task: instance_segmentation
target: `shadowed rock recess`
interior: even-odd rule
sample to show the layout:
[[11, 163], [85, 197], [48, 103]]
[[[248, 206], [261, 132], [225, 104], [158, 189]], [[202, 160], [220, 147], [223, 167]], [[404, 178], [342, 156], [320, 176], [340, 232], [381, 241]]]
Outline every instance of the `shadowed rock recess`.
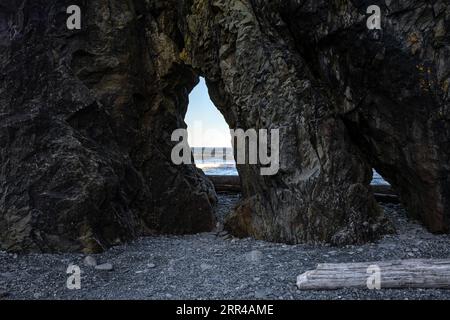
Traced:
[[[393, 185], [412, 216], [421, 220], [432, 232], [448, 232], [450, 224], [450, 126], [449, 119], [450, 55], [450, 8], [447, 1], [425, 1], [257, 0], [146, 0], [33, 0], [3, 0], [0, 9], [0, 248], [13, 251], [98, 251], [141, 235], [160, 233], [192, 233], [211, 230], [214, 225], [215, 191], [209, 180], [192, 165], [174, 166], [170, 160], [172, 130], [183, 127], [189, 93], [196, 84], [200, 75], [205, 77], [213, 101], [232, 128], [280, 129], [280, 170], [276, 176], [261, 176], [257, 165], [238, 165], [243, 186], [243, 200], [226, 221], [226, 228], [236, 235], [287, 243], [322, 242], [341, 244], [366, 242], [392, 230], [369, 189], [373, 167]], [[78, 4], [82, 11], [82, 30], [70, 31], [66, 29], [66, 7]], [[382, 30], [368, 30], [366, 10], [370, 4], [378, 4], [382, 11]]]

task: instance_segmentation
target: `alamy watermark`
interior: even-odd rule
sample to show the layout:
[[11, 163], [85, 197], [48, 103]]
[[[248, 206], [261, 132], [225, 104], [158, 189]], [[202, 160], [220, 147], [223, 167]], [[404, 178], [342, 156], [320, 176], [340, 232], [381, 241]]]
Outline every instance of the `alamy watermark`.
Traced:
[[366, 23], [368, 29], [371, 30], [381, 30], [381, 8], [376, 5], [372, 5], [367, 8], [366, 14], [370, 14], [370, 15]]
[[67, 289], [72, 290], [80, 290], [81, 288], [81, 270], [79, 266], [71, 264], [67, 269], [66, 273], [70, 275], [67, 279], [66, 283]]
[[67, 8], [66, 12], [70, 15], [68, 18], [66, 23], [68, 30], [80, 30], [81, 28], [81, 10], [79, 6], [75, 5], [72, 5]]
[[[257, 131], [254, 129], [249, 129], [245, 131], [242, 129], [231, 130], [231, 134], [236, 163], [239, 165], [247, 164], [254, 165], [260, 165], [260, 174], [265, 176], [268, 175], [274, 175], [278, 173], [280, 166], [279, 142], [280, 144], [279, 129], [274, 129], [270, 130], [270, 135], [268, 130], [264, 129]], [[171, 158], [174, 164], [178, 165], [183, 164], [192, 164], [192, 153], [188, 143], [188, 133], [186, 129], [176, 129], [172, 135], [172, 141], [180, 141], [173, 149], [171, 154]], [[68, 30], [81, 30], [81, 8], [76, 5], [70, 5], [66, 11], [69, 16], [66, 23]], [[375, 5], [370, 5], [365, 13], [369, 14], [366, 25], [369, 30], [381, 30], [381, 10], [379, 6]], [[223, 159], [230, 160], [227, 155]], [[270, 149], [268, 141], [270, 136]]]
[[[381, 30], [381, 8], [377, 5], [370, 5], [367, 9], [366, 13], [370, 15], [366, 23], [368, 30]], [[67, 20], [66, 25], [69, 30], [81, 30], [81, 8], [76, 5], [71, 5], [67, 8], [66, 12], [70, 15]]]
[[367, 285], [368, 290], [380, 290], [381, 288], [381, 268], [377, 265], [370, 265], [367, 269], [366, 273], [371, 275], [367, 278], [366, 286]]
[[[271, 129], [269, 135], [269, 130], [265, 129], [261, 129], [258, 131], [251, 129], [245, 131], [242, 129], [230, 130], [232, 144], [235, 155], [236, 164], [241, 165], [249, 164], [252, 165], [260, 165], [260, 174], [265, 176], [274, 175], [278, 173], [280, 166], [280, 151], [279, 153], [280, 138], [279, 129]], [[188, 143], [188, 131], [185, 129], [176, 129], [171, 136], [172, 141], [179, 143], [172, 148], [171, 156], [172, 162], [177, 165], [186, 164], [193, 164], [192, 153]], [[224, 155], [225, 160], [230, 160], [228, 154]], [[268, 140], [270, 137], [270, 148]], [[221, 148], [217, 150], [220, 152]]]

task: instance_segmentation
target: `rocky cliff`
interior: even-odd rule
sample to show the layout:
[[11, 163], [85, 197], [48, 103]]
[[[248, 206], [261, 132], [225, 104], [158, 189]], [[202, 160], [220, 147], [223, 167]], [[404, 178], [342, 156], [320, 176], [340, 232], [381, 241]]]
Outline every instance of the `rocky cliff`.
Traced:
[[[214, 224], [213, 211], [215, 196], [211, 183], [193, 165], [174, 166], [170, 160], [172, 130], [183, 127], [189, 92], [196, 84], [200, 75], [206, 78], [211, 97], [231, 128], [280, 129], [280, 172], [274, 176], [261, 176], [258, 165], [238, 165], [245, 197], [225, 226], [236, 235], [290, 243], [327, 241], [336, 244], [365, 242], [392, 230], [369, 190], [372, 168], [376, 169], [394, 186], [412, 216], [421, 220], [434, 232], [448, 232], [450, 224], [449, 139], [450, 27], [450, 6], [447, 1], [405, 1], [247, 0], [192, 0], [174, 1], [140, 0], [45, 1], [5, 0], [0, 5], [0, 243], [3, 249], [35, 251], [97, 251], [137, 236], [153, 233], [184, 233], [211, 230]], [[82, 8], [82, 30], [71, 31], [66, 28], [66, 8], [74, 3]], [[368, 30], [366, 9], [373, 3], [381, 7], [382, 30]]]
[[[9, 1], [1, 3], [0, 96], [0, 164], [0, 242], [2, 248], [10, 250], [53, 251], [98, 251], [136, 236], [158, 232], [177, 233], [208, 231], [214, 227], [213, 208], [216, 197], [212, 185], [194, 166], [173, 166], [170, 157], [172, 145], [170, 132], [185, 125], [183, 119], [188, 104], [188, 94], [198, 80], [191, 68], [184, 66], [179, 56], [183, 40], [176, 26], [177, 8], [141, 1], [43, 1]], [[66, 30], [67, 6], [78, 4], [82, 10], [82, 29], [73, 31]]]

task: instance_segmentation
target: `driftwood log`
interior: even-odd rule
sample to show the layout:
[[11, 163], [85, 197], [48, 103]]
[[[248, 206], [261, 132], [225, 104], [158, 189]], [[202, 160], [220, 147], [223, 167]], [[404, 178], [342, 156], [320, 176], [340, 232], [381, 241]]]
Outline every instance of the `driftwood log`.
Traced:
[[[222, 176], [212, 175], [208, 177], [213, 183], [217, 192], [241, 192], [241, 184], [239, 176]], [[398, 203], [399, 201], [397, 194], [395, 193], [389, 185], [372, 185], [371, 187], [374, 193], [376, 199], [381, 202], [392, 203]]]
[[[298, 288], [302, 290], [330, 290], [346, 288], [359, 288], [372, 289], [395, 288], [433, 288], [450, 289], [450, 259], [441, 260], [427, 259], [413, 259], [409, 260], [405, 260], [359, 263], [319, 264], [315, 270], [308, 271], [298, 276], [297, 281]], [[376, 287], [375, 279], [379, 278], [379, 286]]]
[[212, 176], [207, 176], [213, 183], [215, 188], [217, 192], [241, 192], [241, 182], [239, 176], [224, 176], [210, 175]]

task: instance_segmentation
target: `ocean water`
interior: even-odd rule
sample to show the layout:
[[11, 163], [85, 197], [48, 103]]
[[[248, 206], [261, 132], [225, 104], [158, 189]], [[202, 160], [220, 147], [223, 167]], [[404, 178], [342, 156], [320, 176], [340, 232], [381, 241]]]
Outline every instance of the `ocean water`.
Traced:
[[[194, 159], [197, 167], [203, 170], [206, 175], [224, 175], [237, 176], [238, 174], [233, 156], [232, 148], [202, 148], [194, 147], [193, 150]], [[375, 185], [389, 185], [374, 169], [372, 184]]]
[[233, 152], [231, 148], [193, 148], [193, 152], [195, 163], [197, 167], [203, 170], [206, 175], [224, 175], [237, 176], [238, 174], [235, 161], [233, 157]]

